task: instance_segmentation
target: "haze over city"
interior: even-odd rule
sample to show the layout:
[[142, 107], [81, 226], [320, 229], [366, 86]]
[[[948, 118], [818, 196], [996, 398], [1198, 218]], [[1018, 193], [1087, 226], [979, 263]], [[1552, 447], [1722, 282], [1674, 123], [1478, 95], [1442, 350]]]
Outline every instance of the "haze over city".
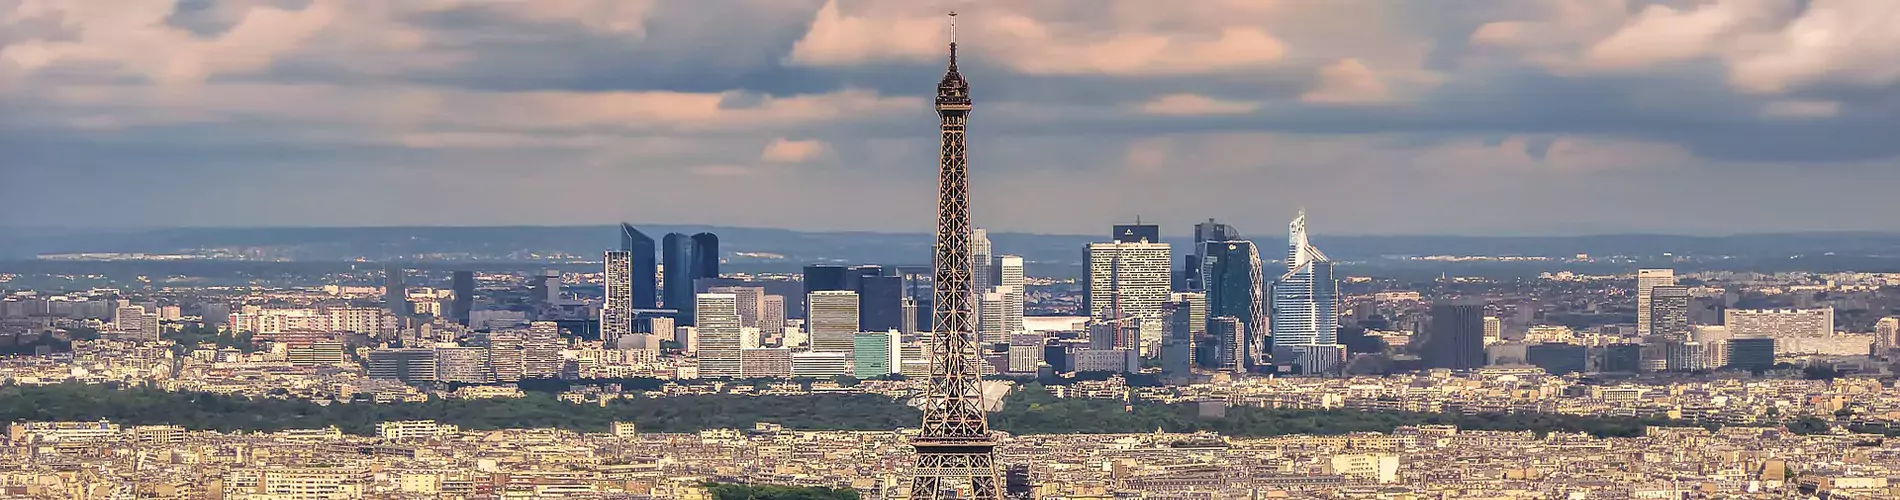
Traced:
[[821, 1], [100, 1], [0, 0], [0, 189], [0, 226], [163, 227], [177, 226], [560, 225], [630, 221], [835, 230], [928, 232], [936, 150], [926, 90], [941, 62], [942, 12], [959, 8], [973, 94], [987, 104], [971, 118], [974, 220], [995, 230], [1091, 235], [1101, 224], [1140, 217], [1178, 227], [1214, 216], [1244, 227], [1276, 227], [1302, 206], [1333, 234], [1581, 234], [1647, 232], [1702, 234], [1826, 230], [1900, 230], [1893, 218], [1850, 215], [1900, 212], [1894, 127], [1900, 124], [1900, 41], [1893, 37], [1897, 4], [1883, 0], [1194, 1], [869, 2]]
[[0, 497], [47, 499], [391, 500], [1510, 499], [1900, 499], [1900, 227], [1891, 221], [1900, 114], [1900, 4], [1890, 0], [978, 1], [0, 0]]

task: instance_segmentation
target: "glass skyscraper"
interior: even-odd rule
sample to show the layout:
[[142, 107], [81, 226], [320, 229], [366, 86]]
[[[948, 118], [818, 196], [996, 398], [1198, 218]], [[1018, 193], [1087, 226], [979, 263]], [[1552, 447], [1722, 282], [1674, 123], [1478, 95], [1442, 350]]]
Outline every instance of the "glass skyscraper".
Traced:
[[631, 307], [638, 309], [652, 309], [658, 307], [659, 302], [656, 272], [658, 264], [655, 242], [652, 238], [628, 224], [622, 222], [620, 234], [620, 250], [628, 253], [630, 258], [631, 296]]
[[[1331, 259], [1309, 243], [1307, 235], [1305, 214], [1303, 210], [1289, 225], [1287, 271], [1273, 284], [1271, 321], [1272, 341], [1272, 356], [1290, 361], [1313, 346], [1332, 346], [1337, 344], [1338, 316], [1338, 292]], [[1328, 367], [1305, 367], [1311, 371]]]
[[669, 233], [662, 240], [663, 251], [665, 255], [663, 283], [665, 306], [677, 311], [676, 324], [689, 327], [695, 319], [696, 280], [704, 278], [714, 278], [719, 276], [719, 257], [717, 236], [711, 233], [700, 233], [690, 236], [680, 233]]
[[[1262, 265], [1255, 245], [1248, 240], [1204, 241], [1205, 256], [1201, 261], [1201, 274], [1205, 279], [1207, 331], [1211, 334], [1222, 335], [1218, 357], [1223, 369], [1243, 370], [1262, 361], [1260, 354], [1264, 341], [1263, 283]], [[1235, 323], [1230, 330], [1216, 329], [1216, 318], [1228, 318]]]

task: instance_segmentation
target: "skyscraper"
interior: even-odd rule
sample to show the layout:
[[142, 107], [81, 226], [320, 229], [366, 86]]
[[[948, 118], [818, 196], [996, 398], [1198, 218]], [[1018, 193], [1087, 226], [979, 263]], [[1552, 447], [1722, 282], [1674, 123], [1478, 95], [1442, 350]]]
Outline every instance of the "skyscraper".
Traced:
[[845, 266], [829, 265], [806, 265], [803, 270], [803, 279], [804, 291], [808, 293], [822, 291], [848, 290], [846, 283], [846, 270]]
[[1671, 342], [1685, 342], [1691, 340], [1690, 309], [1691, 298], [1688, 287], [1673, 285], [1655, 285], [1649, 288], [1648, 307], [1649, 335], [1659, 336]]
[[1637, 334], [1642, 335], [1650, 335], [1652, 326], [1650, 303], [1652, 289], [1657, 286], [1671, 286], [1677, 284], [1673, 269], [1639, 269], [1637, 276], [1636, 292], [1637, 298]]
[[1204, 321], [1196, 322], [1198, 306], [1181, 294], [1175, 294], [1166, 305], [1164, 309], [1168, 319], [1160, 353], [1163, 373], [1171, 377], [1185, 376], [1191, 373], [1193, 341], [1194, 336], [1205, 328]]
[[900, 342], [898, 334], [886, 331], [861, 333], [855, 336], [853, 347], [853, 376], [860, 378], [882, 377], [897, 372], [901, 361], [898, 355]]
[[530, 299], [537, 307], [548, 307], [559, 301], [563, 286], [561, 279], [561, 271], [549, 269], [542, 271], [540, 275], [530, 277]]
[[1123, 243], [1141, 243], [1146, 242], [1157, 243], [1161, 242], [1158, 225], [1136, 223], [1134, 224], [1118, 224], [1113, 226], [1112, 241]]
[[454, 321], [464, 326], [468, 326], [473, 305], [475, 290], [475, 281], [473, 271], [460, 270], [452, 272], [451, 287], [453, 295], [450, 315]]
[[[1207, 331], [1211, 336], [1231, 335], [1232, 338], [1220, 337], [1219, 358], [1224, 369], [1244, 370], [1264, 362], [1263, 356], [1267, 316], [1263, 310], [1265, 301], [1262, 264], [1254, 243], [1246, 240], [1210, 241], [1203, 246], [1207, 251], [1201, 266], [1205, 280]], [[1216, 329], [1215, 318], [1226, 317], [1235, 322], [1235, 328], [1230, 331]]]
[[693, 243], [693, 257], [692, 276], [694, 280], [705, 278], [718, 278], [720, 274], [721, 256], [718, 236], [709, 232], [702, 232], [693, 235], [691, 239]]
[[1442, 302], [1431, 306], [1430, 321], [1422, 357], [1426, 367], [1454, 369], [1475, 369], [1485, 365], [1484, 337], [1485, 324], [1484, 305], [1481, 301], [1468, 300]]
[[761, 310], [758, 325], [762, 335], [769, 337], [783, 333], [786, 321], [786, 310], [785, 297], [780, 295], [765, 295], [761, 301]]
[[[1279, 357], [1284, 352], [1292, 352], [1296, 346], [1328, 346], [1337, 344], [1338, 314], [1337, 283], [1333, 275], [1333, 264], [1331, 259], [1308, 242], [1305, 213], [1303, 209], [1289, 225], [1289, 236], [1287, 270], [1274, 284], [1272, 298], [1272, 356]], [[1474, 327], [1481, 328], [1481, 324], [1474, 323]]]
[[977, 319], [976, 326], [980, 330], [982, 313], [981, 296], [993, 290], [994, 284], [993, 267], [993, 247], [985, 229], [973, 229], [970, 241], [970, 249], [972, 265], [971, 276], [974, 309], [972, 317]]
[[882, 332], [901, 328], [903, 324], [903, 302], [905, 298], [904, 281], [900, 276], [880, 276], [860, 276], [858, 285], [860, 318], [860, 325], [863, 331]]
[[988, 346], [1007, 342], [1008, 334], [1004, 317], [1005, 305], [1005, 295], [1000, 286], [980, 295], [978, 311], [979, 320], [977, 324], [978, 337], [981, 345]]
[[621, 338], [634, 332], [633, 322], [634, 315], [632, 302], [633, 274], [632, 258], [630, 252], [623, 250], [611, 250], [604, 253], [603, 292], [603, 302], [599, 312], [599, 325], [602, 338], [608, 345], [614, 345]]
[[1206, 246], [1207, 242], [1219, 242], [1239, 240], [1241, 236], [1230, 226], [1218, 223], [1211, 219], [1195, 225], [1192, 253], [1185, 258], [1183, 289], [1189, 291], [1203, 291], [1205, 286], [1202, 263], [1206, 261], [1208, 252]]
[[736, 297], [731, 294], [706, 293], [695, 295], [695, 326], [698, 336], [699, 376], [703, 378], [739, 377], [742, 373], [741, 368], [742, 350], [741, 326], [736, 304]]
[[1239, 319], [1231, 316], [1215, 316], [1208, 319], [1208, 333], [1221, 344], [1216, 350], [1217, 364], [1216, 368], [1233, 372], [1244, 372], [1249, 364], [1249, 358], [1256, 348], [1249, 344], [1245, 329]]
[[876, 265], [858, 265], [847, 268], [845, 275], [845, 289], [863, 294], [862, 289], [865, 279], [878, 277], [884, 275], [882, 266]]
[[953, 12], [948, 67], [938, 86], [935, 103], [940, 119], [940, 155], [938, 213], [934, 254], [934, 318], [930, 342], [930, 375], [919, 432], [912, 444], [917, 454], [909, 499], [928, 500], [956, 497], [960, 482], [967, 481], [973, 499], [1001, 500], [1001, 484], [982, 394], [981, 370], [971, 314], [974, 288], [968, 179], [964, 139], [967, 118], [972, 106], [968, 83], [957, 69], [954, 18]]
[[995, 285], [1005, 292], [1004, 304], [1005, 310], [1002, 314], [1005, 324], [1004, 330], [1010, 334], [1025, 332], [1024, 319], [1025, 311], [1026, 277], [1024, 273], [1024, 262], [1022, 256], [1004, 255], [995, 258]]
[[735, 295], [735, 309], [740, 318], [741, 327], [748, 327], [759, 328], [762, 332], [766, 330], [762, 322], [764, 315], [766, 293], [764, 287], [744, 286], [717, 286], [708, 288], [708, 293], [725, 293]]
[[620, 230], [620, 250], [629, 253], [629, 290], [632, 309], [653, 309], [658, 307], [659, 301], [656, 275], [658, 263], [654, 239], [628, 224], [622, 222]]
[[1085, 257], [1088, 267], [1084, 275], [1084, 311], [1090, 318], [1112, 318], [1125, 317], [1138, 319], [1141, 333], [1137, 347], [1158, 343], [1165, 323], [1162, 307], [1171, 292], [1172, 257], [1170, 245], [1165, 243], [1141, 242], [1134, 243], [1111, 242], [1088, 244]]
[[384, 296], [385, 308], [398, 318], [411, 316], [412, 308], [407, 302], [406, 289], [406, 270], [396, 263], [387, 263], [384, 267]]
[[859, 294], [849, 291], [822, 291], [809, 294], [807, 301], [809, 311], [807, 322], [812, 351], [848, 353], [852, 352], [852, 342], [855, 336], [862, 331], [859, 322]]
[[710, 233], [700, 233], [690, 236], [680, 233], [670, 233], [663, 237], [662, 245], [665, 256], [663, 285], [665, 297], [665, 306], [677, 311], [676, 323], [687, 325], [687, 321], [696, 321], [695, 306], [696, 281], [702, 278], [718, 278], [719, 266], [718, 241], [716, 236]]

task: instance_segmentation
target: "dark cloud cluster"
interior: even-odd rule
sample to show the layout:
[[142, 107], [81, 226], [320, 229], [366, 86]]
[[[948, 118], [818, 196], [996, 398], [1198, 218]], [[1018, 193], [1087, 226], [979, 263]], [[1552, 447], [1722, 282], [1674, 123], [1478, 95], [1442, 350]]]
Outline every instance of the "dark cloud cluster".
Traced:
[[971, 141], [979, 224], [1005, 230], [1088, 232], [1134, 215], [1179, 226], [1211, 216], [1271, 229], [1298, 205], [1310, 208], [1319, 231], [1365, 233], [1564, 233], [1610, 231], [1722, 232], [1812, 229], [1900, 229], [1889, 220], [1861, 215], [1900, 208], [1880, 187], [1899, 178], [1900, 31], [1900, 4], [1889, 0], [1570, 0], [1393, 2], [1380, 0], [1297, 0], [937, 2], [722, 0], [371, 1], [367, 0], [186, 0], [125, 3], [84, 0], [0, 0], [0, 163], [0, 225], [548, 224], [629, 221], [920, 231], [929, 227], [936, 144], [927, 97], [944, 64], [945, 10], [959, 9], [962, 64], [978, 100]]

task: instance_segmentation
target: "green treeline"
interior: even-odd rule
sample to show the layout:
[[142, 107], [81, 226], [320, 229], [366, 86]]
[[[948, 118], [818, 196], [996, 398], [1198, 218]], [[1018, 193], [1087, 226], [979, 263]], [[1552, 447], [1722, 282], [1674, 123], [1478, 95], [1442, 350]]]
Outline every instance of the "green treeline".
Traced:
[[[615, 421], [632, 421], [644, 432], [683, 432], [727, 428], [749, 429], [757, 422], [776, 423], [792, 429], [835, 430], [888, 430], [916, 426], [921, 413], [899, 401], [876, 395], [750, 396], [722, 395], [622, 399], [603, 405], [573, 405], [544, 393], [529, 393], [525, 398], [473, 400], [433, 399], [427, 402], [388, 404], [357, 403], [320, 405], [302, 400], [262, 399], [201, 393], [175, 393], [140, 387], [118, 389], [106, 385], [0, 386], [0, 421], [86, 421], [106, 419], [128, 425], [173, 424], [193, 429], [264, 431], [335, 426], [351, 434], [372, 434], [378, 421], [431, 419], [475, 430], [504, 428], [551, 427], [602, 433]], [[1646, 425], [1686, 425], [1665, 420], [1583, 417], [1543, 414], [1478, 415], [1366, 412], [1342, 410], [1289, 410], [1241, 407], [1229, 408], [1224, 418], [1201, 418], [1192, 406], [1144, 402], [1128, 403], [1112, 400], [1058, 399], [1032, 384], [1012, 393], [1002, 411], [990, 415], [992, 428], [1018, 434], [1183, 432], [1210, 431], [1240, 437], [1300, 434], [1337, 434], [1366, 431], [1385, 432], [1406, 425], [1447, 424], [1466, 429], [1584, 432], [1599, 436], [1638, 436]]]
[[751, 485], [716, 483], [710, 483], [705, 486], [715, 500], [857, 500], [861, 498], [857, 491], [849, 489], [839, 489], [820, 487], [802, 487], [767, 485]]

